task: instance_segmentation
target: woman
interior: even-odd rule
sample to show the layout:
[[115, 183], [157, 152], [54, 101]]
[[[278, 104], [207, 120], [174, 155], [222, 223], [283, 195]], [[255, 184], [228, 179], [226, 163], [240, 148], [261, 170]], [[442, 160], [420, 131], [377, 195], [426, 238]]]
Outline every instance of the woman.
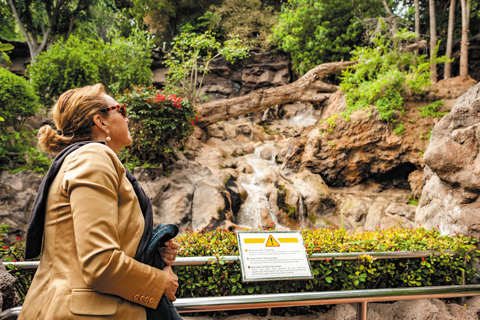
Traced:
[[136, 194], [116, 153], [122, 148], [131, 144], [126, 108], [105, 93], [103, 85], [96, 85], [70, 90], [62, 94], [52, 110], [53, 120], [57, 129], [45, 125], [38, 132], [39, 146], [53, 153], [60, 153], [56, 158], [41, 186], [28, 224], [26, 258], [37, 256], [40, 252], [43, 234], [43, 252], [40, 264], [27, 295], [19, 319], [63, 319], [146, 319], [146, 308], [155, 309], [163, 295], [174, 302], [178, 279], [170, 267], [177, 254], [178, 245], [169, 240], [161, 253], [167, 267], [160, 270], [137, 261], [151, 235], [151, 217], [144, 216]]

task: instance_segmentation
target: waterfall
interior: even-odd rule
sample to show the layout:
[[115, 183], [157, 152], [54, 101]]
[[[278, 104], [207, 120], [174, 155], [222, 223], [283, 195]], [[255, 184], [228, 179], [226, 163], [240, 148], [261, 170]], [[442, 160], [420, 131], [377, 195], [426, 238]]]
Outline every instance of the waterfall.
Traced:
[[[239, 219], [238, 223], [240, 226], [252, 228], [257, 228], [262, 225], [262, 212], [268, 211], [269, 216], [275, 225], [276, 228], [281, 228], [275, 215], [268, 202], [267, 193], [268, 188], [277, 178], [277, 165], [275, 161], [275, 154], [272, 152], [270, 159], [266, 160], [261, 158], [261, 154], [266, 145], [263, 145], [256, 148], [254, 154], [245, 155], [246, 162], [250, 165], [254, 172], [252, 174], [248, 175], [240, 182], [247, 192], [248, 195], [246, 201], [242, 206], [239, 213]], [[271, 180], [272, 175], [276, 178]]]

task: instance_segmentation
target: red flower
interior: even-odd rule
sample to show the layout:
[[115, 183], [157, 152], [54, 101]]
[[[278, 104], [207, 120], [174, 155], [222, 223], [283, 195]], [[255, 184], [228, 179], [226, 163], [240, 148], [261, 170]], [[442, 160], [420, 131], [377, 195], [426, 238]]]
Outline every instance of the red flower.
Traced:
[[2, 248], [4, 249], [8, 249], [8, 246], [3, 246]]
[[16, 240], [19, 241], [20, 241], [20, 237], [16, 237]]
[[192, 120], [191, 119], [191, 124], [194, 125], [194, 121]]
[[18, 262], [18, 261], [14, 259], [13, 262]]
[[195, 117], [197, 122], [199, 119], [197, 114]]
[[425, 258], [424, 257], [420, 258], [423, 260], [421, 261], [425, 261]]

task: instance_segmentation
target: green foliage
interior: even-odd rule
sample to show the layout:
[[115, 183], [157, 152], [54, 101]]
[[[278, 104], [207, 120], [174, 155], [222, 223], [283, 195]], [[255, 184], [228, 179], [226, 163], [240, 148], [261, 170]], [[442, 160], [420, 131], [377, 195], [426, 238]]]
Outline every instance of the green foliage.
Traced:
[[[5, 236], [9, 227], [8, 225], [2, 224], [0, 226], [0, 260], [3, 260], [5, 262], [13, 262], [25, 260], [23, 259], [25, 248], [25, 240], [18, 237], [8, 245], [5, 243], [3, 236]], [[12, 275], [16, 278], [14, 285], [21, 302], [23, 303], [28, 289], [33, 278], [33, 273], [23, 271], [19, 268], [15, 268], [12, 264], [8, 264], [6, 270]]]
[[[470, 284], [475, 282], [476, 271], [473, 266], [474, 261], [480, 257], [480, 252], [477, 248], [478, 240], [458, 234], [452, 237], [443, 235], [436, 229], [405, 229], [397, 227], [371, 230], [350, 234], [333, 226], [327, 229], [301, 229], [307, 253], [331, 253], [366, 252], [353, 260], [338, 260], [334, 258], [310, 262], [314, 276], [313, 280], [283, 281], [274, 281], [243, 283], [241, 279], [240, 263], [225, 263], [223, 256], [239, 255], [235, 233], [220, 228], [212, 230], [185, 230], [176, 240], [181, 246], [179, 257], [212, 256], [210, 264], [194, 266], [175, 266], [174, 271], [179, 278], [178, 298], [206, 296], [218, 296], [277, 293], [347, 290], [447, 285]], [[368, 252], [431, 251], [432, 255], [422, 258], [396, 259], [374, 259]], [[20, 260], [23, 255], [24, 243], [18, 239], [9, 246], [4, 245], [0, 237], [0, 259], [7, 257], [7, 261]], [[15, 274], [17, 278], [32, 276], [25, 272], [17, 270]], [[0, 233], [5, 233], [5, 226], [1, 226]]]
[[409, 196], [409, 202], [406, 204], [411, 205], [418, 206], [419, 199], [412, 196]]
[[38, 62], [35, 62], [29, 65], [26, 70], [37, 93], [39, 94], [41, 103], [46, 106], [50, 106], [62, 93], [70, 89], [96, 83], [100, 79], [99, 64], [100, 60], [105, 58], [102, 51], [103, 47], [102, 42], [91, 40], [84, 40], [75, 36], [71, 36], [66, 43], [58, 42], [49, 48], [49, 50], [40, 54], [37, 58]]
[[0, 169], [5, 170], [34, 170], [38, 172], [42, 172], [49, 166], [50, 162], [34, 147], [35, 143], [34, 138], [37, 131], [28, 129], [23, 125], [27, 118], [34, 116], [38, 109], [38, 98], [32, 87], [25, 78], [16, 75], [4, 68], [0, 68], [0, 111], [3, 121], [0, 122]]
[[[416, 34], [405, 29], [397, 30], [394, 36], [388, 34], [386, 22], [379, 20], [382, 32], [378, 32], [373, 40], [373, 46], [358, 47], [352, 52], [352, 59], [359, 62], [342, 73], [341, 89], [345, 92], [348, 110], [343, 113], [344, 117], [359, 109], [366, 109], [373, 105], [377, 108], [380, 119], [394, 123], [398, 121], [394, 118], [395, 111], [404, 113], [403, 104], [404, 98], [416, 94], [423, 94], [430, 85], [430, 66], [432, 62], [439, 63], [447, 62], [445, 57], [430, 59], [423, 55], [416, 57], [412, 52], [404, 52], [400, 49], [416, 38]], [[397, 133], [403, 133], [404, 125], [400, 123], [396, 129]]]
[[192, 33], [184, 32], [180, 35], [175, 37], [172, 50], [168, 54], [165, 63], [169, 70], [167, 77], [168, 82], [166, 88], [169, 91], [174, 92], [189, 99], [195, 105], [200, 97], [200, 90], [202, 86], [205, 75], [209, 73], [209, 64], [218, 57], [223, 56], [228, 61], [233, 63], [238, 59], [242, 59], [248, 56], [248, 49], [242, 46], [238, 38], [228, 40], [222, 44], [218, 42], [212, 33], [209, 31], [200, 35]]
[[289, 0], [287, 4], [283, 6], [278, 22], [273, 29], [273, 39], [279, 47], [286, 52], [290, 53], [293, 63], [293, 68], [303, 74], [316, 65], [350, 58], [350, 52], [354, 46], [363, 44], [362, 37], [365, 29], [360, 22], [362, 17], [376, 17], [382, 14], [383, 8], [377, 1], [363, 0], [353, 2], [345, 1], [301, 0]]
[[152, 86], [147, 87], [138, 87], [127, 93], [123, 96], [119, 97], [119, 102], [127, 103], [128, 111], [128, 117], [130, 120], [130, 130], [133, 142], [132, 145], [126, 148], [123, 157], [132, 167], [154, 162], [165, 153], [172, 152], [176, 147], [180, 147], [183, 142], [188, 138], [193, 131], [194, 120], [198, 119], [196, 115], [196, 108], [186, 99], [180, 98], [173, 94], [158, 90]]
[[152, 61], [150, 49], [151, 41], [145, 33], [140, 31], [134, 31], [129, 38], [122, 38], [117, 31], [111, 34], [112, 38], [109, 43], [105, 43], [101, 40], [82, 39], [76, 36], [70, 36], [66, 43], [58, 42], [47, 51], [37, 56], [38, 62], [32, 64], [26, 69], [29, 75], [36, 91], [40, 96], [42, 104], [49, 106], [64, 92], [70, 89], [100, 82], [105, 85], [110, 94], [115, 95], [132, 86], [150, 81], [152, 73], [149, 67]]
[[97, 62], [100, 66], [100, 82], [107, 86], [111, 94], [114, 95], [121, 93], [126, 89], [130, 89], [135, 85], [150, 83], [153, 74], [150, 67], [153, 61], [151, 57], [151, 49], [153, 46], [151, 36], [146, 32], [137, 29], [132, 31], [131, 35], [127, 38], [121, 36], [119, 32], [115, 31], [109, 34], [111, 41], [103, 45], [103, 52], [97, 57]]
[[0, 41], [0, 64], [6, 63], [9, 65], [11, 65], [12, 64], [8, 55], [6, 54], [15, 48], [14, 47], [14, 46], [10, 44], [6, 43], [1, 43]]
[[[178, 275], [180, 286], [178, 290], [178, 297], [223, 296], [234, 294], [257, 294], [295, 292], [345, 290], [461, 284], [465, 278], [466, 283], [472, 283], [476, 272], [473, 266], [473, 260], [478, 258], [480, 254], [476, 247], [477, 240], [459, 235], [454, 237], [442, 236], [438, 229], [404, 229], [396, 227], [349, 234], [343, 230], [333, 227], [329, 229], [301, 229], [308, 254], [317, 253], [393, 251], [427, 251], [431, 250], [442, 253], [423, 258], [399, 259], [374, 259], [367, 253], [355, 260], [344, 260], [328, 259], [310, 262], [315, 279], [302, 281], [273, 281], [250, 283], [241, 283], [240, 263], [226, 264], [220, 257], [227, 255], [238, 255], [235, 233], [220, 229], [210, 231], [206, 230], [186, 231], [176, 239], [181, 245], [179, 256], [189, 257], [196, 256], [213, 256], [212, 264], [197, 266], [174, 266], [174, 272]], [[455, 254], [446, 253], [445, 250], [453, 250]]]
[[263, 5], [260, 0], [226, 0], [219, 6], [212, 5], [209, 9], [200, 19], [206, 21], [198, 25], [215, 32], [220, 36], [228, 37], [229, 35], [238, 37], [240, 41], [251, 49], [266, 51], [272, 48], [269, 38], [272, 34], [271, 29], [276, 21], [276, 13], [273, 7]]
[[436, 110], [444, 105], [444, 103], [442, 100], [438, 100], [424, 107], [419, 107], [418, 109], [420, 112], [421, 117], [433, 117], [433, 118], [446, 116], [445, 115], [449, 113], [448, 112], [444, 112], [438, 111]]
[[184, 27], [188, 25], [192, 26], [193, 30], [200, 31], [197, 25], [198, 18], [205, 14], [205, 13], [211, 5], [220, 5], [223, 0], [184, 0], [180, 1], [176, 0], [132, 0], [133, 6], [131, 11], [136, 20], [145, 24], [150, 32], [155, 35], [156, 45], [161, 45], [165, 42], [170, 43], [174, 37], [178, 35]]

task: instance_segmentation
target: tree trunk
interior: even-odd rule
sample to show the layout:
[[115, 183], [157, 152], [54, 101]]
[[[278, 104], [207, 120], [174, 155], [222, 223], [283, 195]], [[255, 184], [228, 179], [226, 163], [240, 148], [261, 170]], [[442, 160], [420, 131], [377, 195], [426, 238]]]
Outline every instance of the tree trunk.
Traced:
[[344, 62], [326, 63], [318, 66], [312, 69], [299, 79], [292, 83], [278, 87], [266, 89], [261, 89], [243, 96], [224, 100], [215, 101], [203, 104], [198, 107], [199, 121], [195, 124], [201, 127], [205, 127], [216, 122], [265, 109], [274, 106], [297, 101], [308, 102], [320, 102], [330, 97], [332, 93], [338, 90], [338, 86], [325, 83], [321, 81], [325, 76], [338, 73], [357, 62]]
[[[430, 24], [430, 58], [432, 62], [435, 58], [435, 50], [437, 43], [436, 29], [435, 14], [435, 4], [434, 0], [429, 0], [429, 4]], [[430, 69], [431, 73], [431, 77], [430, 80], [433, 88], [435, 88], [437, 82], [437, 78], [436, 63], [432, 63]]]
[[[451, 59], [452, 53], [453, 34], [454, 24], [454, 22], [455, 0], [451, 0], [450, 5], [448, 28], [446, 52], [447, 59]], [[447, 79], [451, 77], [451, 62], [448, 62], [445, 64], [444, 79]]]
[[468, 76], [468, 38], [470, 11], [470, 1], [466, 0], [461, 0], [462, 22], [462, 28], [460, 60], [460, 76]]
[[26, 40], [29, 49], [31, 60], [32, 62], [36, 62], [36, 56], [41, 52], [42, 52], [46, 45], [47, 39], [52, 31], [51, 27], [44, 31], [42, 42], [38, 45], [37, 39], [37, 35], [32, 33], [30, 36], [25, 29], [19, 15], [14, 3], [13, 4], [13, 0], [9, 0], [9, 3], [15, 18], [20, 29], [22, 33]]
[[[417, 40], [420, 35], [420, 15], [419, 4], [419, 0], [414, 0], [415, 12], [415, 32], [417, 35]], [[415, 50], [415, 56], [418, 56], [419, 54], [419, 49]]]

